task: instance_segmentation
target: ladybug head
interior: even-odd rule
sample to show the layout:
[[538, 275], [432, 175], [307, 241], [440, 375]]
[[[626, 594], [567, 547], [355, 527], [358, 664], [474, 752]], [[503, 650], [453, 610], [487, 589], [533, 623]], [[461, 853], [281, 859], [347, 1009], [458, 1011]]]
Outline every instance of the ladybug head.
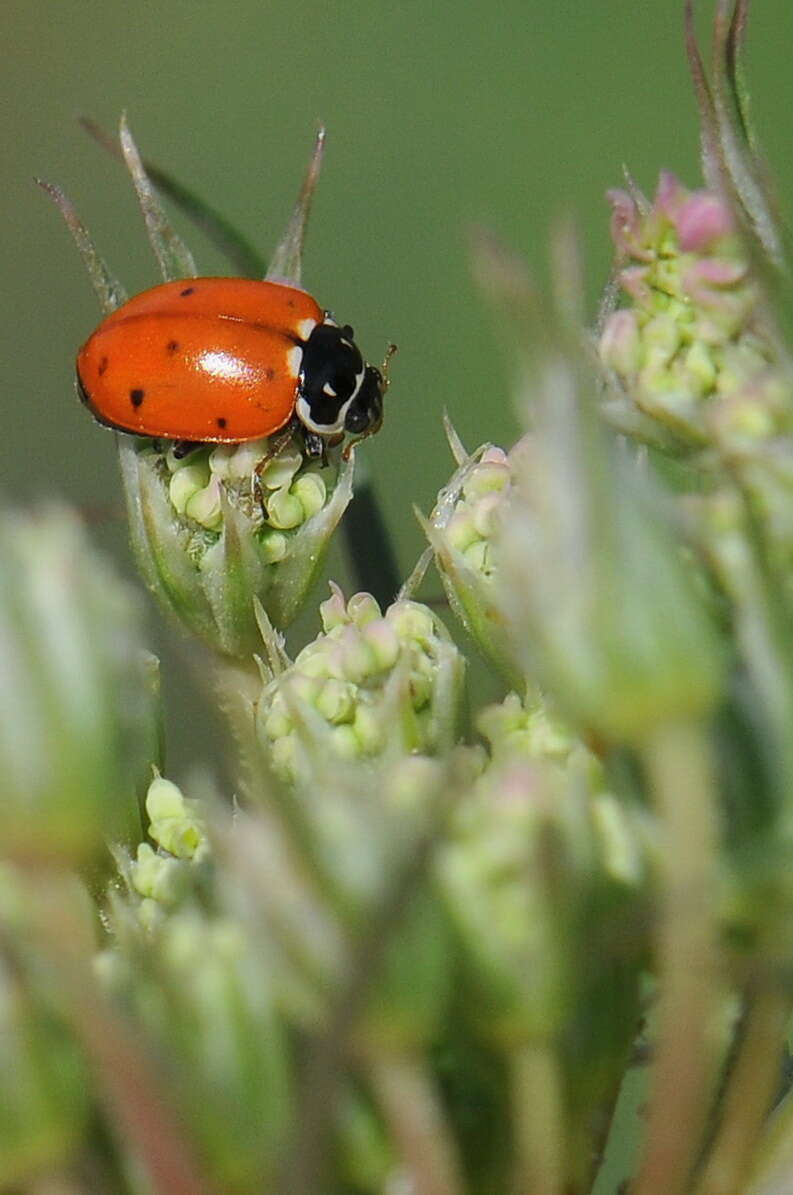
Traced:
[[383, 417], [383, 398], [389, 384], [389, 366], [391, 358], [397, 350], [396, 345], [389, 344], [381, 370], [369, 364], [365, 366], [364, 376], [358, 391], [348, 409], [345, 418], [345, 431], [360, 436], [369, 436], [375, 434], [381, 426]]
[[383, 416], [383, 397], [387, 384], [380, 370], [374, 366], [366, 365], [361, 385], [346, 412], [344, 422], [344, 430], [355, 435], [370, 435], [379, 430]]

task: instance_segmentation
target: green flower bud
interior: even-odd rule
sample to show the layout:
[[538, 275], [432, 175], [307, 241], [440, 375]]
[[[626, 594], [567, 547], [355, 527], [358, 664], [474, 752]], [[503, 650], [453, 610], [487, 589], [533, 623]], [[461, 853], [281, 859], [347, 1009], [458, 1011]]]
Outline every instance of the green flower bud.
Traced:
[[77, 520], [66, 510], [52, 508], [38, 515], [6, 515], [0, 519], [0, 825], [0, 848], [7, 857], [83, 861], [104, 846], [105, 839], [138, 842], [141, 836], [138, 802], [141, 780], [158, 757], [159, 708], [156, 660], [143, 651], [140, 640], [140, 612], [136, 598], [89, 546]]
[[590, 768], [599, 768], [595, 757], [586, 749], [562, 720], [552, 714], [545, 703], [538, 700], [524, 703], [516, 693], [507, 696], [502, 703], [484, 708], [477, 717], [477, 727], [487, 740], [493, 757], [501, 759], [513, 754], [527, 759], [565, 764], [574, 756], [578, 759], [586, 759]]
[[[145, 900], [166, 908], [171, 908], [182, 902], [190, 889], [189, 867], [181, 860], [157, 854], [148, 844], [143, 843], [138, 846], [136, 859], [130, 868], [131, 881], [134, 888]], [[146, 918], [150, 917], [150, 910], [147, 905]]]
[[268, 500], [267, 506], [268, 514], [268, 522], [277, 529], [284, 530], [290, 530], [300, 525], [304, 517], [304, 510], [299, 498], [285, 487], [272, 493]]
[[220, 484], [217, 479], [212, 479], [208, 485], [194, 493], [186, 502], [184, 510], [185, 515], [209, 530], [217, 530], [222, 522], [222, 498]]
[[385, 752], [402, 754], [410, 752], [433, 753], [454, 742], [463, 663], [444, 627], [430, 609], [407, 599], [395, 602], [383, 615], [371, 594], [356, 594], [347, 603], [334, 585], [331, 598], [320, 607], [325, 631], [301, 651], [292, 665], [277, 675], [270, 673], [255, 710], [258, 740], [275, 770], [286, 779], [308, 782], [317, 769], [323, 774], [329, 755], [342, 759], [374, 759]]
[[494, 581], [498, 571], [496, 539], [499, 522], [511, 494], [514, 462], [520, 451], [519, 445], [509, 456], [502, 450], [487, 444], [469, 457], [464, 456], [451, 428], [447, 426], [450, 442], [458, 457], [459, 468], [445, 488], [439, 493], [436, 505], [428, 521], [422, 520], [451, 607], [482, 651], [514, 685], [519, 686], [522, 679], [508, 635], [503, 614], [495, 598]]
[[[303, 456], [294, 445], [283, 451], [276, 457], [269, 461], [263, 470], [260, 477], [261, 483], [266, 489], [275, 490], [290, 486], [297, 473], [303, 464]], [[255, 462], [243, 473], [237, 476], [248, 476], [257, 462]]]
[[169, 484], [169, 497], [176, 511], [180, 514], [184, 514], [191, 500], [207, 486], [211, 476], [205, 459], [182, 467], [174, 472]]
[[290, 492], [301, 504], [304, 519], [309, 518], [321, 511], [326, 501], [327, 492], [325, 484], [321, 476], [317, 473], [306, 473], [293, 482]]
[[138, 844], [135, 859], [129, 859], [122, 852], [117, 853], [117, 863], [130, 891], [142, 898], [137, 906], [139, 923], [152, 930], [161, 923], [164, 914], [184, 904], [188, 898], [202, 895], [214, 873], [209, 843], [205, 830], [204, 821], [197, 802], [185, 799], [180, 789], [171, 781], [156, 775], [149, 785], [145, 805], [149, 820], [148, 835], [157, 845], [156, 851], [147, 843]]
[[186, 800], [177, 785], [158, 775], [150, 784], [146, 799], [146, 809], [149, 819], [149, 835], [163, 849], [179, 859], [202, 859], [207, 850], [207, 842], [202, 819], [195, 802]]

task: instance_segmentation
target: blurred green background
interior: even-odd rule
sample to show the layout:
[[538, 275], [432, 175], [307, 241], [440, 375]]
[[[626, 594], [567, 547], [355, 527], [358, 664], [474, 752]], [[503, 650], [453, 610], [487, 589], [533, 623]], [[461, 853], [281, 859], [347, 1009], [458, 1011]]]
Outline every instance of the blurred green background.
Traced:
[[[26, 501], [59, 494], [85, 511], [98, 537], [129, 570], [112, 436], [92, 423], [73, 392], [73, 353], [98, 320], [95, 301], [73, 245], [53, 206], [31, 182], [34, 174], [59, 182], [72, 197], [113, 268], [133, 292], [158, 281], [127, 177], [77, 127], [76, 116], [86, 113], [112, 129], [125, 106], [143, 153], [212, 201], [268, 252], [287, 219], [319, 118], [330, 128], [326, 168], [316, 202], [305, 265], [305, 283], [321, 301], [354, 325], [364, 352], [377, 362], [388, 339], [399, 343], [385, 429], [366, 449], [404, 571], [423, 548], [411, 505], [427, 509], [451, 470], [440, 421], [445, 405], [469, 447], [487, 438], [507, 445], [515, 434], [497, 336], [470, 280], [466, 246], [469, 227], [486, 224], [542, 271], [548, 227], [559, 212], [577, 217], [586, 243], [589, 297], [593, 303], [610, 261], [604, 190], [619, 183], [624, 162], [644, 188], [652, 189], [659, 166], [671, 167], [693, 186], [698, 180], [698, 135], [682, 40], [682, 4], [675, 0], [475, 0], [460, 4], [445, 0], [346, 0], [245, 0], [223, 4], [201, 0], [1, 0], [0, 19], [4, 64], [0, 85], [4, 291], [1, 363], [4, 496]], [[793, 193], [789, 114], [793, 106], [793, 7], [788, 0], [755, 0], [748, 58], [757, 120], [783, 196]], [[167, 648], [167, 686], [175, 716], [175, 766], [189, 754], [201, 708], [188, 645]], [[206, 273], [228, 272], [221, 257], [179, 220]], [[344, 561], [335, 557], [330, 571], [344, 581]]]

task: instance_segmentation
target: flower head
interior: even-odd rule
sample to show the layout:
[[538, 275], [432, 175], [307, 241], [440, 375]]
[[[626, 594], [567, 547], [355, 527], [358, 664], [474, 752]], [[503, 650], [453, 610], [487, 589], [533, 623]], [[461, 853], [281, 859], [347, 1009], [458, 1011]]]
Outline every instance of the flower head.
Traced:
[[454, 743], [462, 677], [463, 661], [439, 619], [425, 605], [402, 598], [382, 612], [372, 595], [359, 593], [346, 600], [335, 585], [330, 598], [320, 607], [324, 631], [300, 652], [292, 665], [268, 680], [255, 709], [258, 739], [276, 771], [286, 779], [306, 781], [327, 766], [328, 756], [340, 760], [392, 758], [413, 754], [431, 754]]
[[465, 454], [449, 424], [446, 431], [458, 461], [458, 469], [439, 495], [429, 519], [422, 522], [435, 555], [435, 560], [451, 607], [480, 649], [513, 684], [520, 685], [522, 678], [509, 637], [504, 615], [497, 600], [498, 552], [498, 530], [511, 496], [514, 464], [521, 451], [520, 442], [509, 454], [494, 445], [485, 445], [470, 456]]
[[294, 442], [263, 468], [260, 482], [253, 477], [256, 465], [267, 449], [261, 441], [230, 448], [201, 449], [180, 460], [147, 442], [123, 439], [119, 447], [133, 545], [144, 579], [166, 608], [217, 651], [239, 659], [251, 656], [259, 642], [253, 598], [262, 603], [273, 623], [281, 628], [293, 620], [316, 576], [332, 534], [352, 496], [352, 458], [343, 463], [336, 449], [325, 468], [308, 463]]
[[508, 509], [499, 523], [499, 566], [495, 591], [518, 659], [529, 677], [579, 730], [613, 741], [636, 741], [661, 719], [702, 714], [719, 698], [723, 675], [720, 645], [698, 591], [693, 569], [680, 552], [665, 505], [645, 475], [597, 421], [597, 393], [582, 329], [538, 292], [520, 265], [491, 245], [482, 244], [479, 266], [484, 283], [509, 317], [520, 367], [519, 408], [528, 430], [513, 466], [513, 484]]
[[636, 192], [613, 191], [608, 194], [612, 205], [612, 233], [621, 265], [617, 277], [626, 298], [626, 306], [609, 315], [600, 339], [600, 358], [621, 387], [627, 400], [673, 435], [682, 447], [697, 447], [712, 441], [763, 438], [790, 424], [790, 412], [785, 413], [778, 368], [778, 354], [764, 316], [759, 289], [749, 269], [749, 260], [726, 201], [710, 191], [689, 191], [667, 171], [661, 177], [652, 205]]

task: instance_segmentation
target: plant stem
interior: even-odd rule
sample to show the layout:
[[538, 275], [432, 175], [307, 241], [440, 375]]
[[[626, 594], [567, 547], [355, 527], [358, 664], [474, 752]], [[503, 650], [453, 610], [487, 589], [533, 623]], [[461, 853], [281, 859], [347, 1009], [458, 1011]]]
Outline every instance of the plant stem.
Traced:
[[766, 981], [755, 994], [748, 1012], [744, 1034], [726, 1093], [720, 1127], [702, 1178], [696, 1189], [696, 1195], [739, 1195], [744, 1190], [753, 1152], [772, 1104], [779, 1078], [780, 1060], [790, 1008], [790, 1000], [773, 981]]
[[562, 1191], [564, 1178], [563, 1101], [558, 1063], [552, 1047], [546, 1043], [536, 1043], [517, 1049], [511, 1057], [512, 1109], [515, 1155], [514, 1195], [558, 1195]]
[[461, 1195], [462, 1187], [458, 1158], [444, 1114], [423, 1061], [417, 1055], [376, 1055], [369, 1063], [368, 1071], [376, 1097], [400, 1155], [404, 1169], [410, 1180], [412, 1195]]
[[642, 748], [652, 796], [664, 830], [662, 906], [657, 951], [661, 980], [657, 1058], [650, 1100], [646, 1146], [633, 1195], [681, 1195], [686, 1188], [704, 1124], [714, 1065], [714, 1048], [709, 1034], [719, 980], [716, 951], [716, 866], [717, 825], [712, 752], [704, 727], [693, 723], [668, 723], [657, 728]]
[[249, 779], [255, 756], [254, 706], [262, 690], [262, 681], [254, 660], [246, 661], [235, 661], [223, 659], [217, 662], [215, 670], [215, 682], [218, 706], [224, 716], [235, 742], [239, 755], [239, 760], [245, 779]]

